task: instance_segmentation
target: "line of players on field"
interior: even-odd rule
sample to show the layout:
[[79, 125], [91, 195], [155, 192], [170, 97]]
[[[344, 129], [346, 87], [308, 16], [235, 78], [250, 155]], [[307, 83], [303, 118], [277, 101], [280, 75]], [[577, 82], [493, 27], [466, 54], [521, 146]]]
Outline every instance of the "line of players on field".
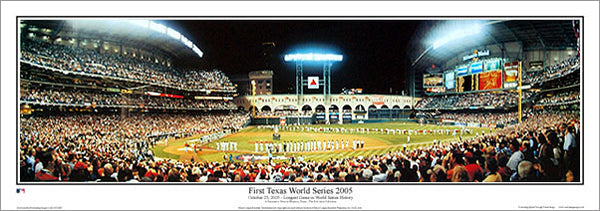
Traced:
[[284, 153], [307, 152], [328, 151], [343, 150], [352, 148], [353, 150], [358, 149], [364, 148], [365, 144], [365, 140], [352, 140], [352, 145], [350, 145], [350, 141], [346, 140], [331, 140], [325, 141], [313, 140], [311, 141], [285, 141], [277, 143], [259, 141], [254, 143], [255, 147], [254, 151], [259, 153], [263, 152], [268, 153]]

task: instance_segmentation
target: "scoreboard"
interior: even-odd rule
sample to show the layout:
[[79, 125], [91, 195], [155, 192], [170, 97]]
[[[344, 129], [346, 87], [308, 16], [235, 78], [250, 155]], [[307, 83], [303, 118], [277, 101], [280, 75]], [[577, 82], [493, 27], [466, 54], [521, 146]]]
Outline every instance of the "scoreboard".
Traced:
[[456, 91], [459, 92], [477, 91], [479, 87], [479, 74], [475, 74], [466, 76], [459, 77], [457, 78], [457, 82]]
[[518, 73], [519, 61], [510, 62], [506, 62], [506, 58], [495, 57], [483, 59], [479, 57], [486, 56], [490, 56], [490, 50], [476, 51], [462, 58], [465, 63], [458, 64], [451, 69], [448, 69], [441, 73], [428, 72], [423, 75], [423, 89], [427, 94], [436, 93], [459, 93], [477, 91], [485, 91], [498, 90], [508, 88], [512, 88], [516, 86], [519, 78]]

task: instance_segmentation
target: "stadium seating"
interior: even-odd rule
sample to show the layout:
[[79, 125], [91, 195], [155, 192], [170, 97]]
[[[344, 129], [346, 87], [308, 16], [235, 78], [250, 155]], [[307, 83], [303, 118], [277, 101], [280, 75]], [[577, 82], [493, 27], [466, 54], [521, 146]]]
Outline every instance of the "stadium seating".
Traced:
[[569, 91], [559, 92], [551, 96], [547, 97], [543, 97], [535, 103], [537, 104], [535, 105], [552, 105], [567, 104], [578, 103], [580, 102], [580, 98], [581, 96], [579, 91], [577, 90], [571, 90]]
[[213, 100], [179, 99], [138, 95], [114, 93], [96, 93], [88, 91], [76, 90], [51, 90], [23, 89], [20, 101], [27, 104], [46, 105], [54, 104], [60, 106], [60, 105], [106, 107], [121, 107], [125, 106], [132, 107], [157, 108], [176, 109], [191, 109], [204, 110], [208, 109], [215, 110], [233, 110], [238, 108], [230, 101]]
[[564, 60], [561, 62], [552, 66], [545, 67], [542, 71], [536, 72], [531, 72], [524, 75], [524, 83], [537, 84], [547, 81], [556, 79], [570, 74], [578, 70], [579, 70], [579, 57], [575, 56]]
[[[416, 108], [417, 110], [430, 109], [462, 109], [472, 107], [478, 107], [491, 106], [497, 108], [513, 107], [517, 105], [518, 101], [518, 93], [514, 92], [510, 92], [508, 93], [478, 93], [462, 94], [452, 95], [436, 96], [424, 97], [424, 99], [417, 104]], [[529, 92], [524, 92], [523, 100], [528, 101], [533, 94]]]
[[95, 51], [79, 48], [74, 48], [42, 42], [30, 40], [23, 40], [21, 47], [21, 60], [25, 62], [29, 62], [33, 64], [62, 71], [76, 72], [89, 74], [92, 76], [108, 76], [123, 79], [133, 80], [142, 83], [164, 84], [172, 88], [198, 90], [214, 89], [221, 90], [235, 90], [235, 88], [226, 76], [219, 70], [206, 71], [194, 70], [183, 71], [161, 65], [148, 61], [132, 57], [106, 53], [99, 53]]

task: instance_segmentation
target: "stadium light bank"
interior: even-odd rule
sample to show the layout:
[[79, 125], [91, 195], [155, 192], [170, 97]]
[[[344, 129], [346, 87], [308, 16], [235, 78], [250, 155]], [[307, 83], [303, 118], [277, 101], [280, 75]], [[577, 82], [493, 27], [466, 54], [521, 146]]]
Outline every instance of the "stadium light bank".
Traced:
[[495, 24], [504, 22], [506, 20], [497, 20], [481, 23], [473, 22], [469, 22], [458, 25], [446, 26], [453, 29], [446, 31], [448, 32], [444, 32], [442, 36], [434, 40], [434, 42], [426, 49], [412, 62], [411, 66], [415, 66], [421, 59], [425, 55], [431, 51], [436, 50], [446, 44], [467, 38], [477, 36], [477, 35], [481, 36], [485, 35], [486, 27]]
[[172, 38], [179, 41], [189, 48], [201, 58], [202, 58], [204, 53], [190, 40], [182, 34], [174, 29], [166, 26], [162, 24], [149, 20], [137, 19], [125, 20], [129, 23], [141, 27], [145, 28], [150, 29], [159, 33], [167, 35]]
[[284, 59], [286, 62], [293, 61], [325, 61], [338, 62], [343, 60], [343, 55], [335, 54], [325, 54], [311, 53], [307, 53], [305, 54], [290, 54], [284, 55]]
[[469, 27], [463, 27], [447, 33], [447, 35], [440, 38], [433, 43], [433, 49], [436, 49], [447, 43], [474, 35], [482, 34], [481, 33], [483, 29], [483, 26], [479, 24], [475, 24]]
[[303, 74], [303, 63], [307, 62], [312, 64], [319, 63], [323, 63], [323, 76], [322, 80], [316, 79], [323, 83], [323, 93], [326, 104], [330, 102], [331, 88], [331, 68], [333, 62], [341, 62], [343, 59], [343, 55], [339, 54], [325, 53], [310, 53], [302, 53], [288, 54], [284, 55], [284, 60], [287, 62], [295, 62], [296, 68], [295, 67], [296, 77], [296, 95], [298, 99], [299, 104], [303, 104], [304, 86], [309, 84], [308, 80], [305, 80]]

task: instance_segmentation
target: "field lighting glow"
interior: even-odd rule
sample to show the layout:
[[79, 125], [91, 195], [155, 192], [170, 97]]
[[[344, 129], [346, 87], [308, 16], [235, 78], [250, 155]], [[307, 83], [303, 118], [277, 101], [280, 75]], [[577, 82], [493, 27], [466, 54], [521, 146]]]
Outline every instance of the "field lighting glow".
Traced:
[[433, 48], [436, 49], [447, 43], [474, 35], [481, 34], [483, 30], [483, 26], [479, 24], [474, 24], [474, 25], [466, 27], [460, 27], [459, 29], [453, 30], [447, 33], [445, 33], [445, 35], [438, 39], [433, 43]]
[[343, 59], [343, 55], [335, 54], [322, 54], [312, 53], [309, 53], [305, 54], [288, 54], [284, 56], [284, 60], [287, 61], [337, 61], [335, 62], [344, 60]]
[[188, 38], [175, 29], [154, 21], [155, 20], [141, 19], [78, 19], [76, 20], [68, 20], [67, 22], [75, 28], [79, 29], [97, 31], [110, 31], [116, 34], [123, 34], [127, 36], [135, 36], [140, 38], [147, 39], [148, 33], [144, 32], [142, 33], [138, 33], [139, 27], [149, 31], [164, 35], [177, 41], [187, 47], [197, 55], [202, 58], [203, 54], [202, 50]]

